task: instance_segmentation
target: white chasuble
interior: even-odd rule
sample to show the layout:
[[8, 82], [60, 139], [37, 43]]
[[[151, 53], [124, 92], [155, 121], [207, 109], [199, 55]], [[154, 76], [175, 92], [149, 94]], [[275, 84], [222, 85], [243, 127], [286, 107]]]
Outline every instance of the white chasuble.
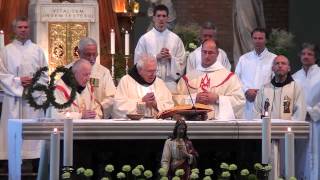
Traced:
[[148, 93], [153, 92], [157, 103], [157, 109], [152, 109], [153, 114], [151, 115], [156, 115], [158, 111], [160, 112], [169, 109], [173, 107], [173, 104], [171, 92], [169, 90], [161, 79], [157, 78], [155, 80], [150, 86], [144, 86], [135, 81], [130, 75], [125, 75], [120, 81], [117, 88], [114, 101], [113, 112], [113, 118], [125, 118], [127, 114], [137, 113], [137, 103], [142, 102], [142, 98]]

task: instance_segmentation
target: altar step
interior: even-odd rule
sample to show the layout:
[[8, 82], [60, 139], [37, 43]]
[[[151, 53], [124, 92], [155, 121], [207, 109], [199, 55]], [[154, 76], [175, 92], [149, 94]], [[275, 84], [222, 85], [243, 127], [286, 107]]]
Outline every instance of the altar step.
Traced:
[[[22, 173], [21, 180], [36, 180], [37, 178], [37, 173]], [[0, 173], [0, 180], [8, 180], [9, 178], [8, 179], [8, 174], [6, 173]]]

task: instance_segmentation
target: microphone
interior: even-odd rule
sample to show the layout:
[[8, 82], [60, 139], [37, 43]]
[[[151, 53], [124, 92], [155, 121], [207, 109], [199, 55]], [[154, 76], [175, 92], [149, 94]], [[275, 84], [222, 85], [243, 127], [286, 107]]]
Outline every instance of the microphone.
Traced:
[[180, 73], [176, 73], [176, 75], [182, 77], [183, 80], [184, 81], [187, 88], [188, 94], [191, 100], [192, 105], [192, 109], [194, 109], [196, 113], [195, 103], [194, 102], [190, 92], [188, 80], [186, 76], [184, 75], [185, 76], [181, 76], [181, 74]]

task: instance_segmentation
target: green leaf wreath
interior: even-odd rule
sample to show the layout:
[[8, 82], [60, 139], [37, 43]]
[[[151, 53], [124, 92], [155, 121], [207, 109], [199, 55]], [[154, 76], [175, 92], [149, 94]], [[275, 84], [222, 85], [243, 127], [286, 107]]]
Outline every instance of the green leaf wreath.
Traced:
[[[55, 108], [59, 109], [63, 109], [69, 107], [75, 99], [76, 95], [76, 88], [77, 84], [74, 76], [70, 69], [69, 69], [62, 66], [56, 68], [54, 72], [52, 72], [50, 76], [50, 80], [48, 84], [44, 84], [36, 83], [40, 80], [41, 75], [48, 71], [48, 67], [43, 67], [38, 70], [33, 76], [31, 85], [27, 87], [24, 91], [24, 98], [26, 99], [30, 106], [35, 108], [36, 109], [41, 109], [45, 110], [52, 104]], [[70, 99], [66, 102], [61, 104], [56, 102], [56, 99], [54, 95], [54, 91], [56, 87], [55, 84], [55, 78], [58, 73], [64, 73], [64, 74], [70, 81], [71, 92]], [[43, 91], [46, 95], [46, 99], [42, 104], [38, 104], [32, 94], [36, 91]]]

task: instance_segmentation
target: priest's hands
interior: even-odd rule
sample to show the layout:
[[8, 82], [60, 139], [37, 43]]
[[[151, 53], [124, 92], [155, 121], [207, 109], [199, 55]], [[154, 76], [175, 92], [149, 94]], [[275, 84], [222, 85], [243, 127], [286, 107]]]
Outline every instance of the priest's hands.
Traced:
[[248, 89], [245, 93], [245, 95], [246, 99], [250, 102], [254, 102], [256, 96], [258, 91], [258, 89]]
[[158, 61], [159, 60], [166, 60], [170, 61], [171, 59], [171, 55], [169, 51], [170, 50], [166, 48], [162, 48], [159, 54], [158, 53], [156, 57]]
[[32, 78], [29, 76], [24, 76], [20, 77], [21, 84], [23, 87], [27, 87], [27, 86], [31, 85], [32, 81]]
[[196, 98], [196, 102], [198, 103], [207, 104], [205, 105], [217, 103], [217, 101], [219, 98], [219, 97], [216, 93], [212, 92], [201, 92], [197, 94]]
[[84, 110], [82, 113], [82, 119], [94, 119], [96, 116], [96, 112], [91, 110]]
[[153, 92], [149, 92], [151, 93], [147, 93], [142, 99], [142, 102], [145, 102], [147, 107], [152, 107], [156, 109], [157, 109], [157, 105], [155, 97]]

